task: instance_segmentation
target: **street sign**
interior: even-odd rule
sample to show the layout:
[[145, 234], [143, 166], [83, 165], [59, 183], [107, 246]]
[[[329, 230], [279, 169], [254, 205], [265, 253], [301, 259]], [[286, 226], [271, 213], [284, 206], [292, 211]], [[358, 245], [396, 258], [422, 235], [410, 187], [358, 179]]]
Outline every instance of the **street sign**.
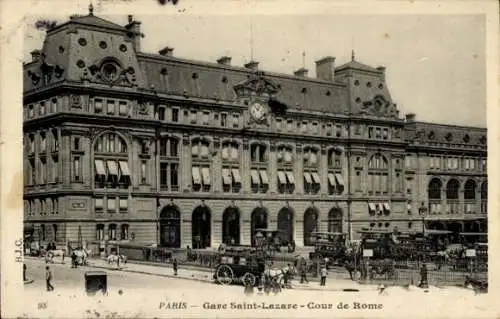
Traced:
[[476, 257], [476, 250], [474, 249], [466, 249], [466, 257]]
[[363, 249], [363, 257], [373, 257], [373, 250], [371, 249]]

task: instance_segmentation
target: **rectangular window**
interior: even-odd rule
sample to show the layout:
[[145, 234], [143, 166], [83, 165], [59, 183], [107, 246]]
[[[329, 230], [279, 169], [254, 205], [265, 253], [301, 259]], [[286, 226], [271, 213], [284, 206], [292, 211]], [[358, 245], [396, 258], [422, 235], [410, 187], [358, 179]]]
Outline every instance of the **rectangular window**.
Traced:
[[370, 138], [374, 138], [374, 134], [373, 133], [374, 129], [373, 127], [369, 127], [368, 130], [368, 137]]
[[158, 107], [158, 120], [163, 121], [165, 121], [166, 117], [166, 111], [164, 107]]
[[115, 102], [112, 100], [108, 100], [107, 103], [107, 114], [112, 115], [116, 114], [115, 113]]
[[233, 113], [233, 127], [239, 127], [239, 114], [237, 113]]
[[94, 101], [94, 112], [97, 114], [102, 114], [103, 112], [103, 105], [102, 100], [98, 99], [97, 99], [95, 100]]
[[178, 176], [179, 165], [175, 163], [174, 163], [170, 165], [171, 170], [170, 173], [170, 185], [173, 191], [178, 190], [179, 185]]
[[147, 184], [147, 162], [145, 161], [141, 161], [141, 184]]
[[97, 224], [96, 231], [96, 239], [101, 241], [104, 240], [104, 225], [100, 224], [98, 226]]
[[307, 121], [303, 121], [302, 123], [302, 127], [301, 129], [302, 133], [306, 133], [308, 130], [308, 123]]
[[167, 190], [168, 188], [168, 163], [160, 163], [160, 189], [163, 190]]
[[389, 139], [388, 138], [389, 133], [387, 128], [384, 128], [383, 131], [383, 139], [385, 140]]
[[107, 201], [107, 209], [108, 213], [115, 213], [116, 211], [116, 198], [108, 198]]
[[45, 102], [40, 102], [40, 116], [44, 116], [45, 114]]
[[59, 182], [58, 177], [58, 157], [56, 156], [54, 157], [53, 158], [53, 162], [52, 171], [51, 176], [52, 174], [52, 181], [56, 183]]
[[40, 163], [40, 184], [44, 184], [46, 183], [47, 171], [47, 166], [45, 161], [41, 160]]
[[280, 118], [276, 119], [276, 128], [277, 130], [281, 130], [282, 128], [282, 119], [278, 119]]
[[53, 98], [51, 101], [51, 113], [56, 113], [57, 111], [57, 102], [58, 102], [56, 98]]
[[129, 111], [127, 102], [123, 101], [120, 101], [119, 104], [119, 114], [122, 116], [127, 116]]
[[179, 122], [179, 109], [177, 108], [172, 108], [172, 122]]
[[120, 212], [127, 212], [128, 210], [128, 199], [126, 198], [120, 198], [119, 201], [119, 208]]
[[312, 133], [314, 134], [318, 134], [318, 124], [317, 122], [313, 122], [312, 125]]
[[376, 128], [375, 134], [375, 138], [378, 139], [382, 138], [381, 137], [381, 130], [380, 128]]
[[204, 125], [208, 125], [209, 123], [209, 119], [210, 113], [208, 112], [203, 112], [202, 120], [202, 124]]
[[293, 131], [294, 127], [293, 126], [293, 120], [287, 120], [287, 130], [292, 131]]
[[102, 213], [104, 204], [104, 199], [102, 198], [95, 198], [95, 209], [96, 213]]
[[178, 141], [175, 139], [171, 139], [169, 140], [170, 148], [170, 156], [173, 157], [177, 157], [179, 156], [178, 151]]
[[192, 110], [190, 114], [190, 123], [192, 124], [196, 124], [197, 120], [197, 112], [196, 110]]
[[339, 138], [340, 137], [342, 136], [342, 126], [340, 125], [336, 125], [335, 134], [335, 136]]
[[73, 173], [74, 181], [80, 181], [81, 176], [80, 171], [80, 159], [79, 157], [75, 157], [73, 160]]
[[327, 136], [331, 136], [332, 134], [333, 127], [332, 124], [328, 123], [326, 126], [326, 134]]
[[221, 120], [220, 124], [222, 127], [226, 127], [227, 125], [227, 115], [226, 113], [222, 113], [221, 115], [221, 119], [219, 120]]
[[34, 109], [33, 105], [29, 105], [28, 108], [28, 118], [30, 118], [30, 119], [34, 117]]

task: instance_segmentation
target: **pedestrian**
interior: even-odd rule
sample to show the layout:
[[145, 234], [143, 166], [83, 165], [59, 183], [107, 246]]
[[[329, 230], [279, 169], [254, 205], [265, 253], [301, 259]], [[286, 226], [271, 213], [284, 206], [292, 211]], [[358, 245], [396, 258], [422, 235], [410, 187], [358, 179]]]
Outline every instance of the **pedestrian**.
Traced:
[[46, 287], [47, 291], [53, 291], [54, 289], [54, 288], [51, 283], [52, 277], [52, 271], [51, 271], [49, 266], [46, 266]]
[[308, 283], [309, 283], [307, 279], [307, 262], [304, 257], [303, 259], [302, 257], [300, 268], [301, 279], [300, 282], [301, 284], [305, 282]]
[[284, 268], [283, 273], [284, 286], [288, 288], [289, 286], [290, 267], [290, 264], [286, 264], [288, 265]]
[[428, 272], [426, 264], [423, 264], [420, 271], [421, 279], [419, 286], [421, 288], [428, 288]]
[[27, 267], [25, 263], [23, 263], [23, 281], [27, 281], [26, 275]]
[[71, 268], [77, 268], [77, 257], [75, 251], [73, 251], [71, 255], [72, 264]]
[[176, 258], [174, 258], [173, 263], [173, 265], [174, 275], [177, 276], [178, 266], [178, 264]]
[[321, 279], [320, 284], [321, 286], [325, 286], [326, 285], [326, 281], [327, 271], [326, 264], [323, 264], [321, 267]]

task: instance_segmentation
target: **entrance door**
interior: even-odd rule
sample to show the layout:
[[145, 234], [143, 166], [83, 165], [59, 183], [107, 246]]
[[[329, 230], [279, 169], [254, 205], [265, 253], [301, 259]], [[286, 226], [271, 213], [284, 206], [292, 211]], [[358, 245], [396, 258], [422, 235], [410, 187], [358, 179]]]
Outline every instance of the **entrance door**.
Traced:
[[292, 211], [288, 208], [282, 208], [278, 214], [278, 227], [279, 235], [283, 244], [287, 244], [293, 241], [294, 221], [293, 215]]
[[211, 246], [211, 216], [210, 212], [208, 208], [199, 206], [193, 211], [192, 218], [192, 240], [193, 248], [198, 249], [203, 249]]
[[239, 245], [240, 241], [240, 216], [238, 208], [234, 207], [229, 207], [224, 211], [223, 216], [222, 242], [228, 245]]
[[256, 229], [267, 229], [268, 225], [268, 221], [267, 212], [264, 208], [257, 208], [252, 212], [251, 219], [251, 245], [254, 246], [256, 245], [255, 239], [255, 235]]
[[308, 208], [310, 209], [307, 209], [304, 215], [304, 231], [304, 245], [306, 246], [310, 246], [314, 245], [314, 238], [312, 237], [312, 233], [316, 231], [317, 231], [318, 221], [317, 222], [318, 216], [317, 210], [313, 208]]
[[160, 216], [160, 246], [167, 247], [180, 248], [180, 213], [175, 207], [171, 206], [167, 206], [161, 211]]

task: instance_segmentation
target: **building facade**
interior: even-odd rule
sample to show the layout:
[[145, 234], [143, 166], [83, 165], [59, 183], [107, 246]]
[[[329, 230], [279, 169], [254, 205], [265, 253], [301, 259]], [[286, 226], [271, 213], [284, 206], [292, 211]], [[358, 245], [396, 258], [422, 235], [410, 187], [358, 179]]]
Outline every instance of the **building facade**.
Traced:
[[486, 129], [417, 122], [413, 113], [402, 117], [391, 97], [385, 78], [385, 68], [364, 65], [355, 59], [341, 66], [335, 66], [335, 58], [327, 57], [316, 62], [316, 78], [309, 77], [307, 70], [301, 69], [290, 75], [262, 71], [254, 60], [241, 67], [231, 65], [231, 57], [224, 56], [212, 63], [188, 60], [173, 56], [173, 48], [165, 48], [157, 54], [142, 53], [140, 24], [131, 17], [125, 27], [94, 16], [91, 10], [87, 16], [74, 16], [67, 22], [48, 30], [42, 49], [32, 51], [32, 61], [24, 64], [24, 210], [25, 232], [41, 242], [106, 241], [180, 247], [216, 247], [221, 242], [251, 245], [257, 228], [279, 229], [284, 239], [294, 240], [298, 246], [312, 245], [312, 231], [343, 231], [353, 238], [361, 227], [420, 231], [424, 222], [428, 228], [462, 231], [485, 231], [487, 214]]

